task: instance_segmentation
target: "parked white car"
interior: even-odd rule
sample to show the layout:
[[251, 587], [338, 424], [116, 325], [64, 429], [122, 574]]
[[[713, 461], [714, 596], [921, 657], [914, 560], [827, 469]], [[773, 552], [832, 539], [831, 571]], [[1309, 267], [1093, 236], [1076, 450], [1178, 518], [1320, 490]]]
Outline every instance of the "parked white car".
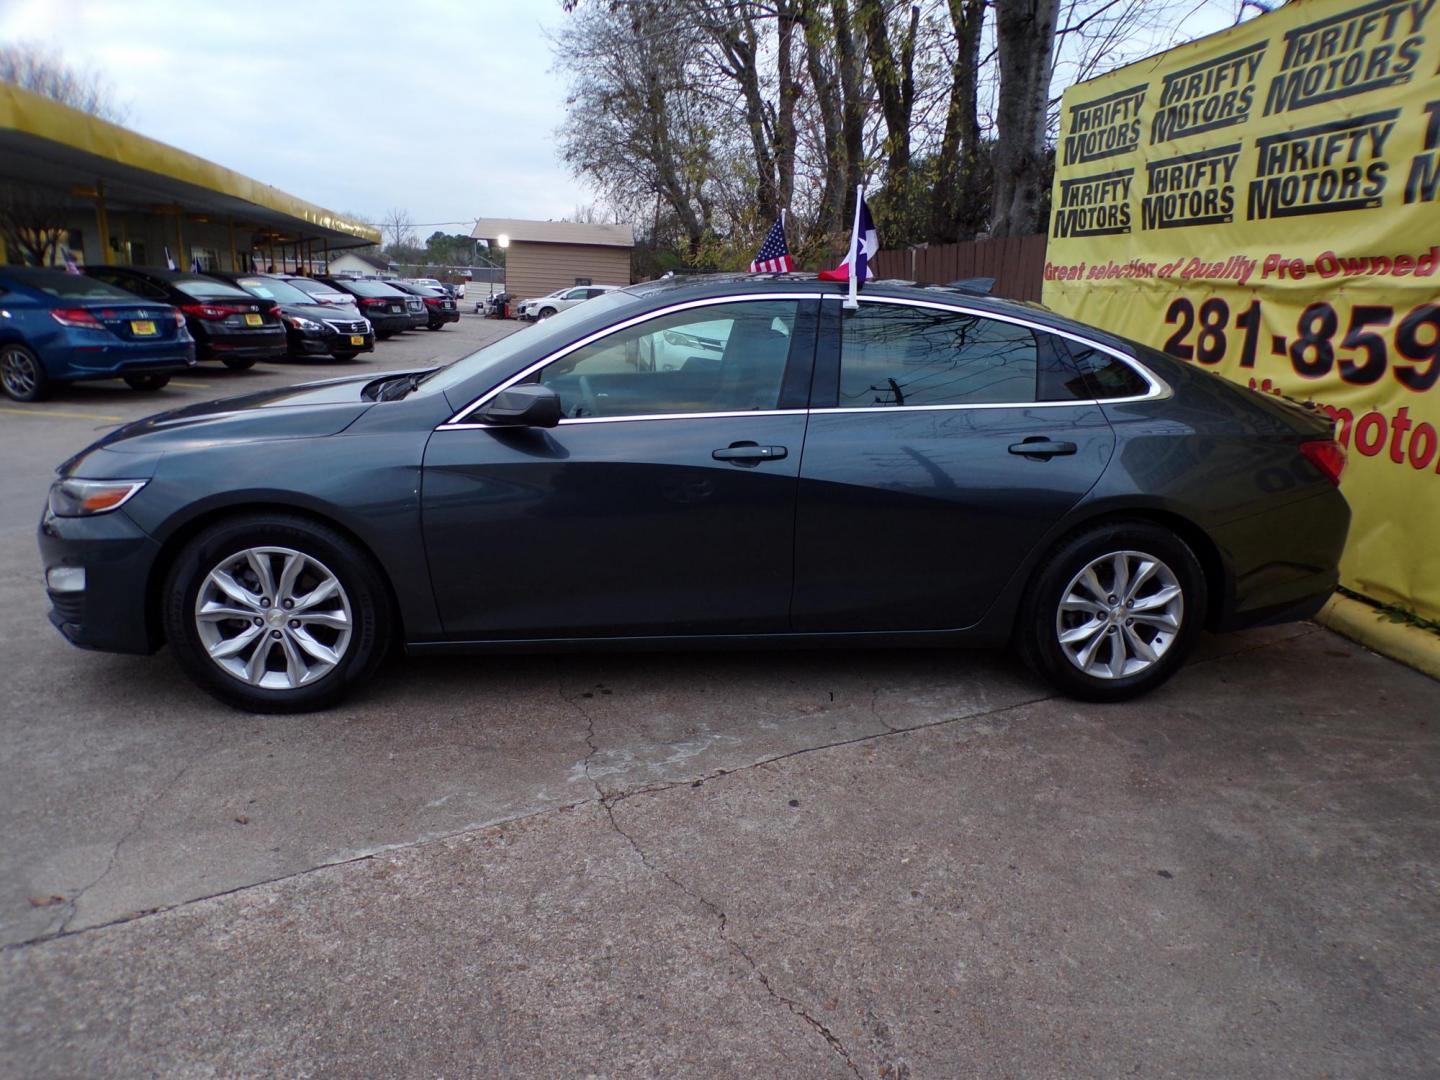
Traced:
[[518, 318], [534, 320], [544, 319], [584, 301], [622, 287], [604, 284], [581, 286], [565, 287], [543, 297], [524, 300], [515, 308]]

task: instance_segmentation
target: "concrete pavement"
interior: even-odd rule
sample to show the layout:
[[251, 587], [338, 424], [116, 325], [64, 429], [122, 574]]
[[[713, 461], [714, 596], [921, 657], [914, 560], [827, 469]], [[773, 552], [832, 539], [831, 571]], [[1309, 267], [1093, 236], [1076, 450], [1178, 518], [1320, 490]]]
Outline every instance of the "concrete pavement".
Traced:
[[[249, 717], [224, 709], [190, 687], [169, 659], [103, 656], [70, 649], [47, 625], [32, 532], [49, 469], [106, 421], [0, 417], [7, 466], [0, 509], [0, 617], [7, 657], [0, 744], [0, 1076], [869, 1076], [1430, 1076], [1440, 1055], [1436, 970], [1440, 970], [1440, 685], [1307, 624], [1206, 640], [1198, 658], [1160, 693], [1120, 707], [1062, 701], [1005, 656], [935, 652], [637, 655], [404, 661], [343, 708], [311, 717]], [[456, 350], [507, 326], [465, 319], [454, 332], [405, 336]], [[101, 412], [91, 388], [75, 388], [53, 411]], [[134, 391], [98, 391], [110, 412], [141, 415]], [[414, 362], [391, 348], [377, 371]], [[233, 380], [248, 389], [289, 370]]]

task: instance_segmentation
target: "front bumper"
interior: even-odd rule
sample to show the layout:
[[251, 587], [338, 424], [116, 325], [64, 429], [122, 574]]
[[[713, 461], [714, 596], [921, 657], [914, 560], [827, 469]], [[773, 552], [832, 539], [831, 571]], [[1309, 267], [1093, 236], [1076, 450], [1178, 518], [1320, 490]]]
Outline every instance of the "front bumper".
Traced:
[[[295, 356], [312, 355], [329, 355], [339, 352], [347, 353], [369, 352], [374, 351], [374, 330], [367, 330], [360, 334], [341, 333], [329, 328], [322, 332], [297, 330], [290, 327], [287, 331], [290, 353]], [[360, 343], [356, 344], [354, 339], [358, 339]]]
[[39, 548], [48, 580], [50, 570], [59, 567], [83, 568], [84, 576], [82, 589], [60, 591], [46, 587], [51, 602], [50, 621], [73, 644], [82, 648], [124, 653], [147, 654], [155, 652], [163, 642], [147, 603], [147, 585], [161, 546], [137, 526], [122, 510], [83, 518], [58, 518], [46, 511], [38, 529]]

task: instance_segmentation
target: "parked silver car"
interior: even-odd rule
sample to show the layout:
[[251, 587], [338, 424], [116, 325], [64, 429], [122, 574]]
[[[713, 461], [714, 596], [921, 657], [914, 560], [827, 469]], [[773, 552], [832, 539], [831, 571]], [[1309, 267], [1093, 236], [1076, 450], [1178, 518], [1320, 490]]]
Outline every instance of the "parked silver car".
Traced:
[[587, 300], [621, 288], [623, 286], [601, 285], [582, 285], [563, 288], [545, 296], [521, 301], [515, 310], [518, 318], [533, 320], [544, 319], [575, 306]]

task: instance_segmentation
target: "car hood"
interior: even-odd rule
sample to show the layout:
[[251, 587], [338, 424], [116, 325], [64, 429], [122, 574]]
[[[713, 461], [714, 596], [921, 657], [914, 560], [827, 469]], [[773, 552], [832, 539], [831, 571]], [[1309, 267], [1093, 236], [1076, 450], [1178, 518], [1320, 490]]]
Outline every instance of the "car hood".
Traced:
[[209, 443], [267, 439], [321, 437], [339, 433], [376, 404], [361, 397], [363, 388], [377, 377], [373, 372], [195, 404], [159, 414], [122, 426], [104, 437], [92, 447], [123, 453], [152, 453]]
[[294, 317], [301, 317], [313, 320], [321, 320], [329, 318], [337, 318], [336, 305], [323, 305], [317, 303], [313, 304], [280, 304], [280, 310], [285, 314]]

